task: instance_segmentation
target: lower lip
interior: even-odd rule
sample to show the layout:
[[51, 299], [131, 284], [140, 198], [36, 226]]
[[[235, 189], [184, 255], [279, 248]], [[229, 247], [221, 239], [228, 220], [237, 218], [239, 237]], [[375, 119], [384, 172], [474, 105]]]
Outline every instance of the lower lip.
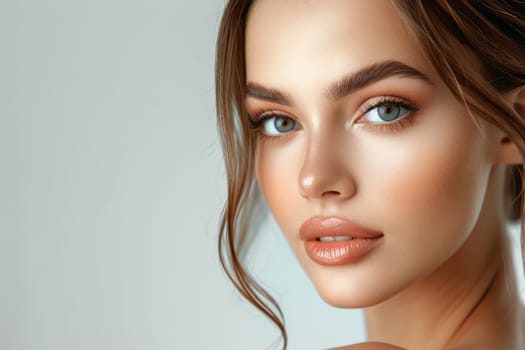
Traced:
[[363, 258], [382, 242], [383, 236], [375, 238], [358, 238], [350, 240], [342, 241], [323, 242], [316, 240], [306, 241], [304, 245], [307, 255], [315, 262], [322, 265], [344, 265], [353, 263]]

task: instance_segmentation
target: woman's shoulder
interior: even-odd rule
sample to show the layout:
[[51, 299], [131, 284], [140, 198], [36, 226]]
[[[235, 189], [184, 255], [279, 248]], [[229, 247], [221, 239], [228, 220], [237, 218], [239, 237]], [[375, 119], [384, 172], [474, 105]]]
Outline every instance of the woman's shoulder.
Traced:
[[407, 350], [390, 344], [385, 343], [373, 342], [364, 342], [366, 343], [361, 343], [352, 345], [344, 346], [331, 349], [332, 350]]

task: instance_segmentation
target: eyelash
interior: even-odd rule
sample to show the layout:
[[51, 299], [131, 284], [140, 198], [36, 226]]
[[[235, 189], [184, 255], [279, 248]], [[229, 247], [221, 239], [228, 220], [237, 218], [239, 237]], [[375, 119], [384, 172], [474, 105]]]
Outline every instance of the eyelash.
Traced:
[[[392, 96], [383, 96], [370, 99], [359, 108], [360, 112], [360, 117], [356, 119], [356, 124], [362, 124], [362, 126], [372, 131], [383, 132], [389, 132], [394, 133], [413, 125], [415, 120], [414, 116], [419, 109], [416, 105], [403, 99]], [[393, 104], [408, 110], [408, 114], [392, 122], [378, 123], [365, 122], [359, 123], [359, 122], [369, 111], [386, 104]]]
[[285, 134], [281, 136], [275, 136], [267, 135], [262, 131], [264, 126], [263, 125], [267, 120], [280, 117], [283, 118], [288, 118], [293, 120], [299, 125], [300, 125], [295, 119], [276, 111], [271, 110], [267, 111], [257, 112], [254, 117], [249, 116], [250, 126], [256, 137], [263, 139], [268, 142], [276, 141], [278, 140], [282, 140], [290, 136], [291, 132]]
[[[416, 105], [403, 99], [392, 96], [380, 96], [382, 97], [371, 98], [359, 108], [359, 113], [360, 115], [356, 120], [355, 124], [361, 124], [361, 127], [364, 127], [374, 132], [387, 132], [394, 133], [402, 130], [412, 125], [415, 121], [414, 115], [419, 109]], [[359, 122], [367, 113], [376, 108], [388, 103], [405, 108], [408, 112], [406, 115], [395, 121], [382, 123], [364, 122]], [[288, 118], [293, 120], [300, 125], [295, 119], [279, 112], [270, 110], [257, 113], [253, 116], [249, 116], [250, 125], [257, 137], [265, 138], [274, 141], [285, 138], [291, 134], [291, 132], [285, 134], [281, 136], [273, 136], [267, 135], [262, 132], [264, 122], [270, 119], [278, 117]]]

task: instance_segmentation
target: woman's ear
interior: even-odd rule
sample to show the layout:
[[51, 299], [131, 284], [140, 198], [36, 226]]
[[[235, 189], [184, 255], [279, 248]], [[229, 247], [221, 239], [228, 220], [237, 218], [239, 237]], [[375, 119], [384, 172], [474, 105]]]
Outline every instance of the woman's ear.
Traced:
[[[497, 159], [498, 163], [507, 164], [523, 164], [524, 160], [519, 149], [515, 143], [509, 136], [502, 133], [500, 137], [499, 143], [499, 149]], [[525, 86], [521, 86], [511, 92], [508, 96], [509, 101], [512, 108], [521, 116], [522, 120], [525, 120]]]

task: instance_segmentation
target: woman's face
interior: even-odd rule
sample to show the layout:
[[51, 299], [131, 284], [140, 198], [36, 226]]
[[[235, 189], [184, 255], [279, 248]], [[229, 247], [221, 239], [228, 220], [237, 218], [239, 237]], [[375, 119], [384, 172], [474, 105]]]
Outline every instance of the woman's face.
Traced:
[[[463, 105], [457, 101], [441, 80], [414, 37], [408, 30], [391, 1], [357, 1], [339, 0], [307, 1], [259, 0], [251, 7], [246, 28], [247, 110], [257, 129], [256, 174], [258, 183], [270, 209], [297, 257], [323, 298], [333, 305], [343, 307], [363, 307], [385, 300], [417, 279], [435, 271], [456, 252], [469, 237], [479, 220], [490, 176], [495, 150], [495, 131], [483, 121], [474, 122]], [[338, 241], [326, 243], [333, 238], [323, 236], [338, 236]]]

